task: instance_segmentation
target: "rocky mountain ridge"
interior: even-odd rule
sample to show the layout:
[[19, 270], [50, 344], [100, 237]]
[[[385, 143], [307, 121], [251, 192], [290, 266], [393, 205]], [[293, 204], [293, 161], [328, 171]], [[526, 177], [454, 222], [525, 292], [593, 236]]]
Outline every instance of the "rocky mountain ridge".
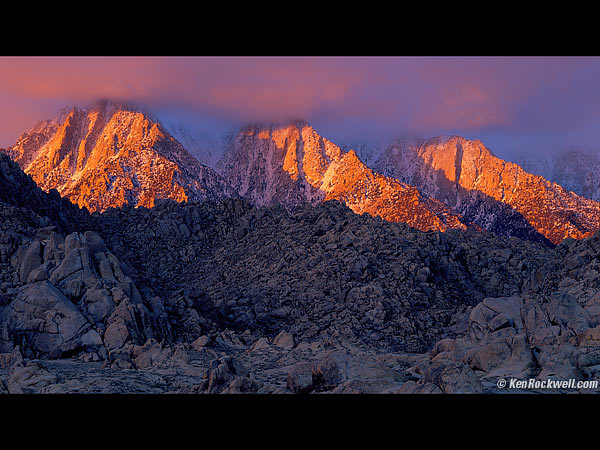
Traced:
[[41, 122], [19, 138], [15, 145], [4, 150], [45, 192], [54, 189], [72, 202], [93, 212], [129, 204], [152, 207], [156, 198], [170, 198], [177, 201], [219, 199], [233, 195], [222, 178], [211, 169], [201, 164], [194, 158], [148, 114], [138, 109], [102, 100], [85, 109], [73, 108], [62, 112], [55, 120]]
[[465, 230], [470, 224], [440, 202], [423, 195], [415, 188], [392, 178], [383, 176], [367, 167], [352, 150], [346, 152], [319, 134], [305, 121], [298, 120], [287, 124], [254, 125], [244, 128], [236, 137], [232, 145], [216, 168], [242, 197], [259, 206], [271, 206], [279, 204], [290, 211], [305, 203], [314, 205], [329, 200], [339, 200], [357, 214], [367, 213], [394, 222], [403, 222], [422, 230], [444, 230], [454, 228]]
[[593, 235], [600, 227], [600, 203], [580, 196], [542, 177], [528, 173], [516, 164], [506, 162], [497, 157], [479, 141], [470, 141], [458, 136], [452, 136], [425, 140], [398, 140], [386, 149], [375, 166], [381, 173], [396, 178], [416, 187], [421, 191], [443, 202], [465, 218], [492, 232], [536, 240], [546, 239], [555, 244], [569, 237], [580, 239]]
[[306, 121], [298, 120], [281, 124], [248, 125], [234, 137], [221, 140], [218, 144], [212, 139], [169, 125], [192, 148], [195, 155], [214, 165], [216, 171], [202, 164], [150, 114], [140, 108], [101, 100], [87, 109], [64, 109], [56, 119], [41, 122], [19, 138], [15, 145], [5, 150], [45, 191], [54, 189], [74, 203], [93, 212], [126, 205], [152, 207], [156, 199], [169, 198], [179, 201], [216, 200], [239, 195], [259, 206], [280, 204], [291, 212], [304, 203], [313, 204], [335, 199], [350, 207], [357, 215], [366, 213], [394, 222], [404, 222], [421, 230], [480, 229], [553, 245], [568, 237], [579, 239], [590, 236], [600, 228], [600, 203], [583, 197], [541, 177], [527, 172], [517, 165], [497, 158], [481, 142], [452, 137], [399, 139], [383, 150], [364, 145], [356, 150], [344, 150], [320, 135]]

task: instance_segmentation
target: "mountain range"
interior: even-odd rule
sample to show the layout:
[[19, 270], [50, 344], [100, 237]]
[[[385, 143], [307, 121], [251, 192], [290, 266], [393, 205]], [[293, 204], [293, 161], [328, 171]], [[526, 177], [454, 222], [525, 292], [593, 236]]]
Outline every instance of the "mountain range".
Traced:
[[[42, 121], [23, 134], [13, 146], [3, 150], [45, 191], [56, 189], [62, 196], [94, 213], [127, 204], [150, 208], [158, 198], [180, 201], [214, 201], [240, 196], [261, 207], [279, 205], [291, 212], [306, 202], [313, 205], [329, 200], [339, 200], [357, 214], [367, 213], [392, 222], [404, 222], [420, 230], [474, 229], [556, 245], [566, 238], [581, 239], [593, 235], [600, 227], [600, 205], [589, 188], [595, 180], [585, 178], [580, 194], [495, 156], [482, 142], [454, 136], [425, 139], [397, 139], [382, 150], [369, 147], [341, 148], [321, 135], [305, 120], [274, 124], [255, 124], [244, 127], [235, 135], [216, 139], [190, 132], [174, 123], [165, 125], [142, 108], [108, 101], [100, 101], [88, 107], [64, 109], [55, 119]], [[582, 162], [570, 171], [562, 163], [563, 173], [572, 174], [587, 164]]]
[[[494, 155], [482, 142], [456, 137], [398, 139], [383, 149], [339, 147], [319, 134], [307, 121], [248, 125], [208, 150], [186, 147], [185, 130], [162, 122], [140, 108], [101, 101], [87, 108], [70, 108], [24, 133], [16, 144], [0, 152], [0, 393], [256, 393], [406, 393], [600, 392], [600, 231], [591, 236], [598, 217], [598, 203]], [[550, 389], [531, 387], [517, 389], [501, 384], [507, 380], [575, 380], [576, 387]]]

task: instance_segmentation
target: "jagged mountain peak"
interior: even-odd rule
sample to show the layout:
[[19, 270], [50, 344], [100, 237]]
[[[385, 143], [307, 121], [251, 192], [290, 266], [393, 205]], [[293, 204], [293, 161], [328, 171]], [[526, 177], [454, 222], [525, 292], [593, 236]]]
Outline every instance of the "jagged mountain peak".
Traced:
[[156, 124], [160, 127], [164, 128], [159, 120], [154, 113], [144, 106], [135, 102], [106, 98], [101, 98], [93, 101], [85, 105], [72, 105], [60, 109], [53, 121], [61, 124], [70, 117], [90, 115], [96, 115], [105, 119], [109, 119], [116, 114], [135, 115], [146, 120], [153, 125]]
[[[401, 179], [405, 179], [405, 174], [400, 174], [385, 166], [391, 157], [410, 161], [418, 154], [428, 154], [429, 160], [446, 161], [454, 165], [458, 164], [457, 158], [461, 159], [467, 156], [475, 158], [490, 157], [496, 157], [493, 151], [485, 145], [478, 139], [469, 139], [459, 135], [441, 135], [433, 137], [425, 137], [415, 134], [405, 134], [394, 138], [387, 146], [373, 146], [365, 144], [355, 146], [345, 145], [344, 149], [355, 148], [359, 156], [371, 167], [381, 172]], [[411, 161], [411, 165], [416, 164]]]
[[338, 200], [358, 214], [366, 213], [379, 216], [387, 220], [398, 222], [402, 221], [421, 229], [444, 230], [448, 228], [458, 228], [465, 229], [467, 225], [455, 214], [441, 203], [420, 194], [415, 188], [375, 172], [366, 165], [354, 150], [343, 150], [335, 144], [322, 136], [305, 121], [293, 121], [288, 123], [245, 127], [238, 134], [229, 150], [219, 163], [218, 170], [241, 195], [257, 205], [264, 206], [281, 205], [290, 211], [305, 203], [316, 204], [329, 200]]
[[5, 152], [25, 170], [43, 190], [57, 189], [59, 193], [80, 206], [84, 206], [93, 212], [128, 204], [151, 207], [157, 198], [170, 198], [177, 201], [215, 199], [230, 195], [231, 191], [225, 182], [216, 172], [200, 163], [143, 108], [109, 100], [101, 100], [83, 108], [75, 107], [63, 109], [56, 118], [36, 128], [36, 132], [25, 136]]
[[312, 127], [308, 121], [304, 119], [297, 118], [283, 121], [263, 122], [254, 122], [248, 123], [241, 127], [238, 135], [251, 135], [255, 133], [265, 136], [270, 132], [286, 130], [295, 130], [299, 132], [308, 127], [308, 128], [312, 129]]
[[102, 112], [109, 112], [107, 111], [134, 109], [132, 108], [126, 108], [125, 105], [106, 99], [99, 99], [85, 105], [77, 105], [75, 104], [66, 106], [60, 109], [56, 115], [55, 119], [60, 123], [70, 115], [79, 113]]
[[100, 98], [82, 107], [74, 106], [71, 109], [79, 109], [88, 112], [101, 112], [109, 114], [119, 111], [123, 111], [140, 113], [154, 120], [153, 114], [145, 107], [137, 103], [129, 101], [106, 98]]
[[442, 153], [447, 151], [451, 151], [456, 147], [475, 149], [480, 153], [496, 157], [492, 150], [488, 147], [479, 139], [469, 139], [459, 135], [441, 135], [436, 137], [426, 138], [415, 138], [411, 140], [404, 140], [404, 145], [415, 147], [428, 147], [435, 146], [438, 153]]
[[600, 228], [600, 204], [581, 197], [542, 177], [529, 173], [517, 164], [500, 159], [479, 140], [470, 140], [455, 135], [448, 138], [440, 137], [427, 140], [420, 145], [400, 146], [392, 143], [375, 164], [376, 170], [416, 187], [422, 192], [443, 202], [465, 217], [489, 231], [536, 240], [541, 236], [556, 244], [568, 237], [580, 239], [591, 235]]

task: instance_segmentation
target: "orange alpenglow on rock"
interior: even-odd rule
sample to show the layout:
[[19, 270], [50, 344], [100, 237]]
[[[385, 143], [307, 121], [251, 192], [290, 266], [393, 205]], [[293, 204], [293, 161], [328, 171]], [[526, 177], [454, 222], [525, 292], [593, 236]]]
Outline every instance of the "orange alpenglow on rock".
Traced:
[[328, 140], [322, 137], [305, 121], [295, 121], [284, 125], [256, 125], [245, 128], [237, 136], [229, 152], [218, 165], [217, 169], [238, 192], [255, 204], [265, 206], [281, 204], [291, 211], [304, 202], [315, 204], [329, 200], [338, 200], [358, 214], [368, 213], [389, 221], [406, 223], [423, 231], [432, 230], [444, 231], [449, 228], [466, 229], [468, 223], [438, 200], [421, 195], [417, 189], [399, 181], [375, 172], [366, 166], [353, 151], [344, 151]]
[[7, 152], [34, 181], [44, 190], [56, 189], [60, 194], [81, 207], [85, 207], [91, 212], [131, 204], [135, 206], [152, 207], [157, 198], [170, 199], [177, 201], [217, 199], [228, 197], [231, 193], [223, 179], [211, 169], [199, 163], [171, 136], [158, 124], [141, 111], [110, 102], [102, 101], [85, 110], [74, 108], [61, 114], [57, 120], [42, 122], [23, 135]]
[[497, 157], [478, 140], [468, 140], [461, 137], [453, 136], [426, 140], [403, 141], [399, 140], [386, 149], [376, 165], [382, 172], [415, 186], [424, 193], [440, 200], [465, 217], [487, 229], [486, 224], [498, 219], [485, 214], [483, 204], [488, 210], [504, 208], [506, 215], [518, 216], [533, 230], [556, 244], [569, 237], [579, 239], [591, 236], [600, 229], [600, 203], [577, 195], [542, 177], [527, 172], [515, 163], [506, 162]]
[[422, 231], [471, 228], [540, 242], [557, 244], [566, 238], [582, 239], [591, 236], [600, 229], [600, 203], [580, 196], [540, 176], [529, 173], [516, 164], [499, 159], [479, 141], [455, 136], [429, 139], [395, 140], [369, 168], [353, 150], [345, 151], [316, 132], [306, 121], [296, 120], [284, 124], [250, 125], [240, 131], [214, 170], [200, 163], [156, 121], [138, 109], [102, 100], [89, 108], [65, 110], [58, 118], [41, 122], [20, 137], [14, 146], [4, 150], [45, 192], [54, 189], [72, 202], [93, 212], [128, 204], [151, 208], [157, 199], [171, 199], [178, 202], [216, 200], [239, 195], [258, 206], [282, 205], [291, 212], [302, 203], [316, 204], [329, 200], [338, 200], [359, 215], [366, 213], [393, 222], [403, 222]]

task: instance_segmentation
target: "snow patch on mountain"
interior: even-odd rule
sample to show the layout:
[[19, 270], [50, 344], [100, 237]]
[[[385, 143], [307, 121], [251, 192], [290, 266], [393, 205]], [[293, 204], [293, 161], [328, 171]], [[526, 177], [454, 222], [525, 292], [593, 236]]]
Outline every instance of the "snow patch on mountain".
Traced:
[[183, 123], [175, 121], [168, 121], [164, 119], [161, 122], [166, 130], [178, 141], [183, 145], [190, 154], [203, 164], [213, 169], [215, 169], [219, 161], [223, 156], [228, 147], [232, 144], [233, 135], [227, 134], [221, 136], [213, 134], [202, 129]]
[[375, 172], [364, 163], [354, 150], [345, 151], [327, 139], [321, 136], [305, 121], [294, 121], [283, 124], [260, 124], [248, 126], [241, 130], [227, 154], [217, 165], [217, 169], [238, 192], [253, 203], [260, 206], [280, 205], [291, 212], [304, 203], [315, 204], [329, 200], [338, 200], [358, 214], [368, 213], [390, 221], [407, 223], [411, 226], [424, 230], [445, 230], [449, 228], [467, 229], [467, 225], [459, 215], [437, 200], [421, 194], [416, 189], [397, 180]]
[[[600, 228], [600, 204], [566, 189], [554, 182], [523, 169], [520, 165], [497, 158], [480, 140], [468, 140], [459, 136], [443, 136], [422, 141], [395, 140], [385, 151], [374, 166], [377, 171], [416, 187], [423, 193], [443, 202], [465, 217], [485, 229], [496, 233], [536, 240], [537, 233], [555, 244], [568, 237], [580, 239], [591, 235]], [[562, 163], [560, 181], [568, 185], [569, 175], [582, 173], [581, 167], [568, 171], [568, 165]], [[548, 169], [538, 162], [538, 173], [544, 173]]]
[[129, 203], [138, 206], [152, 207], [156, 199], [170, 198], [177, 201], [198, 200], [218, 200], [235, 194], [223, 179], [212, 169], [202, 164], [156, 121], [153, 115], [142, 108], [103, 100], [84, 108], [74, 107], [60, 111], [55, 119], [41, 122], [23, 135], [15, 145], [4, 151], [44, 190], [56, 189], [60, 194], [81, 207], [85, 206], [91, 211], [103, 211], [111, 207], [119, 207]]

